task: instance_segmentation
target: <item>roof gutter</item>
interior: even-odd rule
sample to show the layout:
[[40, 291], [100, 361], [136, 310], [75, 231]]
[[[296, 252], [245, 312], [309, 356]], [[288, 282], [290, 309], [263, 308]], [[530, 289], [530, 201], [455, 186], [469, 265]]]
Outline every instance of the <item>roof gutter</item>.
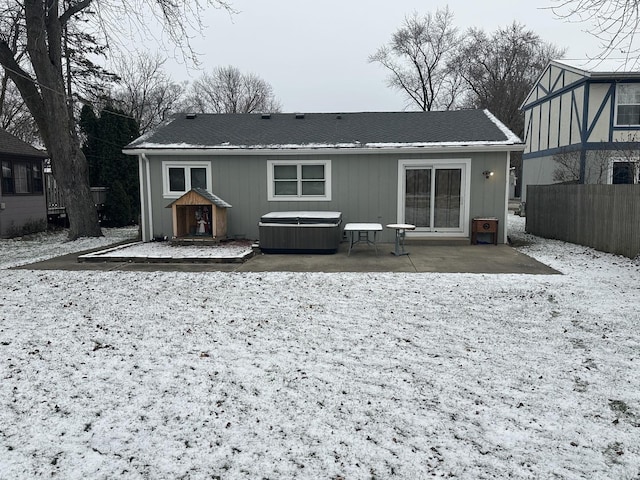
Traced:
[[518, 143], [504, 144], [496, 144], [427, 146], [421, 147], [396, 147], [342, 148], [338, 147], [310, 148], [179, 148], [140, 148], [124, 149], [123, 153], [129, 155], [227, 155], [233, 156], [288, 155], [315, 154], [347, 155], [379, 153], [393, 153], [412, 154], [462, 152], [505, 152], [524, 151], [525, 143]]

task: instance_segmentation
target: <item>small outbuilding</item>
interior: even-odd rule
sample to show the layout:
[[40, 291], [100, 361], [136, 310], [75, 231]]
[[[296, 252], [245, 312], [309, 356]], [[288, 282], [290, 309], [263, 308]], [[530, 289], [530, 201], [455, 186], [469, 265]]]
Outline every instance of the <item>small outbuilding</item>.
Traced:
[[231, 208], [231, 204], [202, 188], [193, 188], [166, 207], [172, 209], [173, 229], [173, 235], [174, 239], [197, 238], [219, 240], [225, 239], [227, 235], [227, 208]]

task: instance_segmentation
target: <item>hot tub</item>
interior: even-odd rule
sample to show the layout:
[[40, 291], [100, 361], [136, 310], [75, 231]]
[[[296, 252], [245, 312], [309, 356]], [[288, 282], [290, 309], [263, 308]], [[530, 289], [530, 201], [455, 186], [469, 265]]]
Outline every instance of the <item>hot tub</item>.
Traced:
[[342, 234], [342, 213], [325, 211], [290, 211], [286, 212], [273, 212], [263, 215], [259, 223], [259, 244], [262, 251], [266, 253], [335, 253], [338, 249]]

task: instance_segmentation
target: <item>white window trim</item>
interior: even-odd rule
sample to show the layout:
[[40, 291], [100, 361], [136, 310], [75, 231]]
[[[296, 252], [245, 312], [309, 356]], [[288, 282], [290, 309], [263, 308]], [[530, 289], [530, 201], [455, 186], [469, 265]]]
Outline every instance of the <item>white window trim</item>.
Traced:
[[451, 237], [469, 237], [470, 211], [471, 179], [471, 158], [467, 159], [424, 159], [398, 160], [398, 189], [397, 212], [397, 220], [400, 224], [405, 222], [404, 215], [404, 200], [406, 187], [404, 174], [406, 167], [415, 167], [422, 168], [426, 167], [437, 168], [462, 168], [461, 189], [461, 228], [454, 230], [448, 229], [444, 229], [440, 231], [415, 230], [406, 232], [406, 237], [436, 237], [440, 236]]
[[[268, 201], [331, 201], [332, 196], [331, 181], [331, 160], [267, 160], [267, 183]], [[325, 195], [317, 196], [302, 195], [302, 194], [288, 196], [278, 195], [276, 196], [274, 192], [274, 166], [279, 166], [282, 165], [324, 165]], [[298, 184], [302, 180], [298, 178]]]
[[[618, 124], [618, 108], [620, 104], [619, 101], [620, 96], [618, 91], [622, 85], [626, 85], [626, 86], [630, 85], [634, 85], [640, 88], [640, 83], [621, 83], [616, 85], [615, 105], [614, 118], [614, 126], [619, 127], [635, 127], [640, 126], [640, 124]], [[625, 105], [640, 105], [640, 104], [622, 104]]]
[[[627, 159], [620, 157], [614, 157], [610, 158], [608, 166], [607, 184], [613, 184], [613, 171], [614, 163], [639, 163], [640, 161], [639, 159]], [[638, 184], [640, 181], [640, 177], [639, 179], [637, 175], [634, 179], [634, 184]], [[636, 166], [636, 174], [640, 170], [640, 166]]]
[[185, 190], [181, 192], [173, 191], [170, 190], [169, 177], [169, 168], [182, 168], [189, 171], [192, 168], [206, 168], [207, 190], [211, 192], [212, 186], [211, 162], [205, 161], [190, 161], [186, 162], [174, 161], [163, 161], [162, 164], [163, 186], [163, 198], [179, 198], [187, 192], [191, 190], [191, 177], [190, 172], [185, 172]]

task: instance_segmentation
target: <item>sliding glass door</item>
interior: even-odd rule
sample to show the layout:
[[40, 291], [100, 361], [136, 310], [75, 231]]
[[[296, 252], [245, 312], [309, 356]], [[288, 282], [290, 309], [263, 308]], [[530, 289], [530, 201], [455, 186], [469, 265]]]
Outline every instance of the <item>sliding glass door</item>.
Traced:
[[420, 162], [416, 164], [412, 164], [407, 161], [401, 165], [402, 184], [401, 189], [401, 209], [399, 216], [403, 222], [415, 225], [416, 231], [431, 232], [464, 232], [465, 220], [464, 208], [466, 164], [443, 164]]

